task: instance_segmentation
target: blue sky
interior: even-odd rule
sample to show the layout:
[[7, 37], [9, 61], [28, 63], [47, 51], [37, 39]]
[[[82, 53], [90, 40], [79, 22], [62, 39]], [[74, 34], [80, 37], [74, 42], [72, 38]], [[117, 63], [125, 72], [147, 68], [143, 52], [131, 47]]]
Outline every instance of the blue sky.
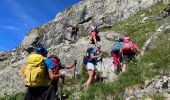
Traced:
[[25, 35], [29, 30], [33, 28], [41, 25], [49, 21], [54, 18], [57, 14], [58, 13], [69, 7], [74, 4], [80, 1], [81, 0], [1, 0], [0, 7], [0, 50], [9, 50], [15, 48], [22, 40]]

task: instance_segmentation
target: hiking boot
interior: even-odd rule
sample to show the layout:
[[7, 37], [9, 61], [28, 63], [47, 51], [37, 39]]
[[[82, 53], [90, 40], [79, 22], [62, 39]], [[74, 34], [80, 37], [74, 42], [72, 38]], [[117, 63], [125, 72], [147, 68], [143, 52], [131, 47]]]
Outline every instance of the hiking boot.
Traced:
[[115, 68], [114, 72], [117, 76], [118, 74], [118, 70], [116, 69]]
[[85, 89], [86, 85], [84, 84], [80, 84], [80, 90], [81, 90]]

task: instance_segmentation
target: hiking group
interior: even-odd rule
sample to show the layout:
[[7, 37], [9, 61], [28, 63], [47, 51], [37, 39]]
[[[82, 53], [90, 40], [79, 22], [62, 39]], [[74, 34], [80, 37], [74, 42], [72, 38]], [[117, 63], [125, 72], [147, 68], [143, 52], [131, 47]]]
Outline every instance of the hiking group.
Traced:
[[[76, 66], [77, 62], [76, 60], [71, 64], [63, 64], [60, 60], [56, 55], [52, 55], [48, 57], [47, 58], [48, 51], [41, 45], [37, 46], [36, 45], [35, 51], [34, 53], [29, 55], [27, 59], [27, 64], [23, 67], [22, 67], [20, 71], [20, 75], [24, 76], [24, 81], [26, 88], [27, 86], [27, 91], [25, 95], [24, 100], [56, 100], [57, 98], [56, 94], [58, 89], [58, 85], [59, 79], [62, 79], [63, 83], [66, 73], [66, 71], [64, 71], [60, 72], [61, 69], [71, 69], [75, 66]], [[88, 79], [80, 86], [83, 88], [88, 89], [94, 82], [96, 78], [96, 70], [95, 66], [101, 61], [102, 62], [103, 55], [101, 51], [101, 45], [97, 42], [101, 40], [98, 34], [99, 33], [97, 25], [90, 25], [89, 31], [90, 31], [89, 43], [95, 45], [95, 49], [91, 47], [87, 49], [86, 54], [83, 59], [83, 62], [87, 71]], [[113, 63], [116, 75], [117, 74], [126, 70], [126, 63], [128, 59], [134, 60], [135, 56], [135, 55], [139, 53], [139, 49], [137, 48], [136, 44], [131, 41], [130, 37], [126, 36], [121, 36], [116, 39], [110, 52], [110, 54], [113, 58]], [[68, 29], [71, 34], [71, 38], [76, 39], [78, 31], [81, 34], [79, 25], [75, 25], [77, 26]]]

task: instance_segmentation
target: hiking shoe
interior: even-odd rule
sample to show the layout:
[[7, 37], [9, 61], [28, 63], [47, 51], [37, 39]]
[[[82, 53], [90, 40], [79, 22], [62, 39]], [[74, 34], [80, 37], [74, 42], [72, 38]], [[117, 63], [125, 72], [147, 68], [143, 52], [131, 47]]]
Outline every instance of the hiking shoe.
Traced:
[[83, 90], [85, 88], [85, 84], [80, 84], [80, 90]]
[[118, 74], [118, 70], [116, 69], [115, 68], [114, 72], [117, 76]]

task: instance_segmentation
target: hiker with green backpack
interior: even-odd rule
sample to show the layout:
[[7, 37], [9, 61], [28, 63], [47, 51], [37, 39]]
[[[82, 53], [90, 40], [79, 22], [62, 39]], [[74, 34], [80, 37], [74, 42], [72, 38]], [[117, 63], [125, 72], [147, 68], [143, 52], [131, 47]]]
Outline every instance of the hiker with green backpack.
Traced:
[[89, 88], [89, 87], [93, 82], [95, 78], [95, 65], [96, 65], [98, 61], [99, 60], [97, 59], [102, 57], [102, 53], [97, 54], [99, 51], [100, 53], [101, 45], [100, 44], [96, 44], [95, 50], [94, 48], [88, 48], [87, 51], [87, 55], [84, 57], [83, 62], [86, 66], [87, 71], [88, 75], [88, 79], [87, 80], [82, 86], [82, 87]]

